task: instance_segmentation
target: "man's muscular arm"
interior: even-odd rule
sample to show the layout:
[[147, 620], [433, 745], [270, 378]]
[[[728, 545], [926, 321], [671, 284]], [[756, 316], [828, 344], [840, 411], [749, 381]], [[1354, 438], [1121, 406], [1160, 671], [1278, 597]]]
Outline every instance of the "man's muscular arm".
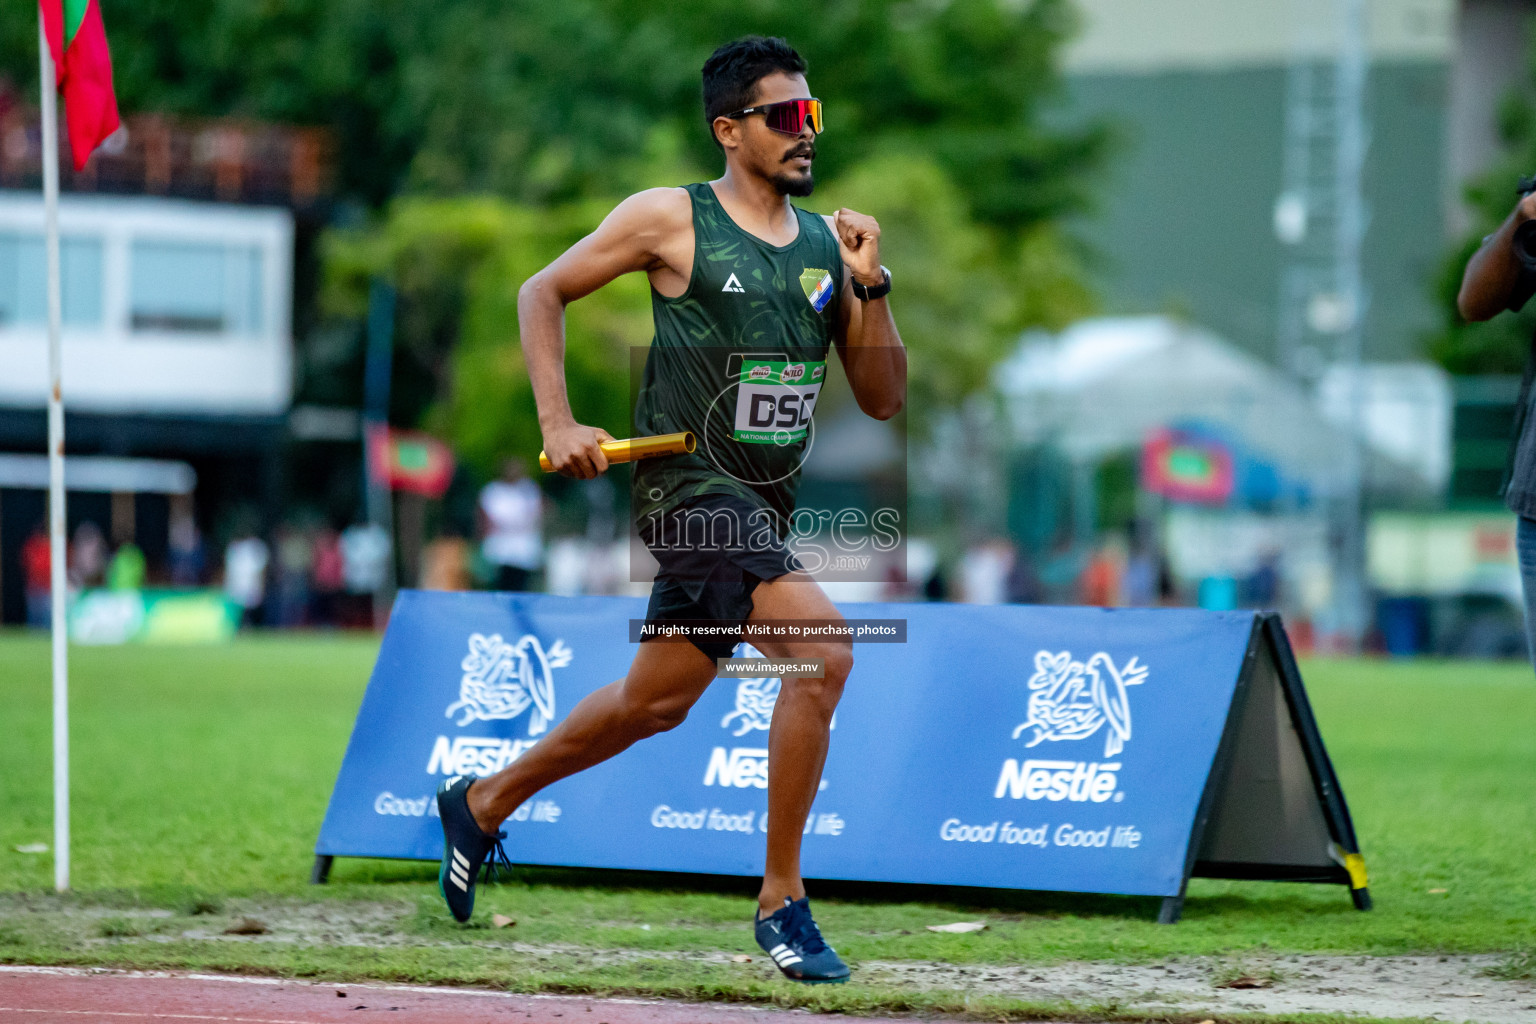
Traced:
[[1500, 228], [1487, 238], [1468, 263], [1457, 299], [1458, 310], [1467, 321], [1481, 321], [1490, 319], [1509, 307], [1521, 277], [1521, 267], [1513, 251], [1512, 242], [1515, 231], [1521, 224], [1536, 217], [1536, 193], [1522, 198]]
[[844, 208], [826, 220], [837, 238], [844, 265], [838, 350], [858, 405], [867, 415], [880, 420], [890, 419], [905, 406], [907, 371], [906, 353], [891, 313], [887, 296], [865, 302], [853, 295], [850, 285], [855, 278], [865, 286], [875, 287], [884, 281], [879, 254], [879, 227], [874, 218]]
[[518, 315], [521, 343], [536, 399], [545, 452], [559, 473], [589, 480], [609, 468], [599, 443], [613, 438], [606, 430], [577, 423], [570, 408], [564, 373], [564, 307], [626, 273], [643, 271], [658, 275], [670, 270], [686, 279], [692, 263], [678, 264], [678, 233], [691, 229], [691, 204], [685, 190], [661, 188], [638, 193], [619, 204], [590, 235], [585, 237], [524, 283], [518, 292]]

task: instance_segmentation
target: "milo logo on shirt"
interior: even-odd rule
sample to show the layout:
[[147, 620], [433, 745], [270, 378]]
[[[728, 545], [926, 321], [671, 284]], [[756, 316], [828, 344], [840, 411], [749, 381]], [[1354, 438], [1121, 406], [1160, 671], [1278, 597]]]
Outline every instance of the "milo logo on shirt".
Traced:
[[734, 423], [733, 440], [746, 443], [787, 445], [805, 440], [808, 434], [814, 408], [825, 373], [825, 362], [797, 362], [762, 360], [744, 360], [740, 371]]

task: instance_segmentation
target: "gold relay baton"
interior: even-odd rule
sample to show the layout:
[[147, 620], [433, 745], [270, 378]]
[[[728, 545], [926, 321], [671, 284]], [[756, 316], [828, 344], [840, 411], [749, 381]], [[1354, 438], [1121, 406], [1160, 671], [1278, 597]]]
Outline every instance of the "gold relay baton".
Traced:
[[[692, 431], [615, 440], [600, 443], [600, 447], [609, 463], [625, 463], [641, 459], [676, 454], [692, 453], [696, 448], [696, 437]], [[544, 472], [553, 472], [555, 468], [545, 452], [541, 451], [539, 455], [539, 465]]]

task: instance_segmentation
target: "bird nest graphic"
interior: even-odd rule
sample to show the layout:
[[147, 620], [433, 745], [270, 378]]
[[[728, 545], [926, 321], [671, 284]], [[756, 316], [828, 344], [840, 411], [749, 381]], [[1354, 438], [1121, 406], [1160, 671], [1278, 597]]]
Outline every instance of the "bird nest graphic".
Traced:
[[[754, 730], [765, 731], [770, 729], [774, 710], [782, 688], [782, 680], [778, 677], [767, 676], [740, 679], [737, 684], [734, 709], [722, 717], [721, 728], [734, 728], [732, 735], [739, 738]], [[737, 658], [762, 658], [763, 654], [750, 644], [741, 643], [732, 654]], [[835, 712], [828, 728], [836, 729]]]
[[1131, 737], [1131, 718], [1126, 687], [1144, 683], [1149, 671], [1134, 657], [1118, 668], [1108, 654], [1099, 651], [1085, 661], [1074, 660], [1069, 652], [1052, 653], [1043, 649], [1035, 655], [1035, 673], [1029, 679], [1028, 719], [1014, 729], [1012, 736], [1017, 739], [1027, 729], [1034, 730], [1026, 745], [1032, 747], [1044, 741], [1079, 740], [1089, 738], [1106, 725], [1105, 758], [1117, 756]]
[[[737, 685], [734, 709], [721, 719], [722, 728], [729, 728], [734, 724], [733, 736], [740, 737], [754, 730], [768, 730], [781, 688], [781, 680], [776, 677], [741, 678]], [[734, 657], [743, 658], [762, 657], [761, 653], [749, 644], [741, 644], [734, 653]]]
[[476, 633], [469, 638], [469, 651], [461, 663], [460, 699], [449, 706], [445, 712], [446, 717], [460, 716], [455, 724], [462, 727], [476, 720], [503, 720], [515, 718], [531, 707], [533, 711], [529, 724], [529, 736], [536, 736], [545, 732], [555, 715], [555, 697], [552, 670], [569, 664], [573, 652], [559, 639], [546, 651], [536, 636], [527, 634], [509, 645], [498, 633], [487, 636]]

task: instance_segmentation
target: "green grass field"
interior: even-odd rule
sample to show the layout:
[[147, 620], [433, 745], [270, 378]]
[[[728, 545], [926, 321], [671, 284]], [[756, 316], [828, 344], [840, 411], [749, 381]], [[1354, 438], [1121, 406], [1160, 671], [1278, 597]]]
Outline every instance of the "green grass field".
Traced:
[[[483, 893], [471, 926], [455, 926], [438, 904], [435, 864], [340, 860], [327, 887], [307, 885], [314, 841], [376, 649], [372, 637], [253, 637], [224, 648], [77, 648], [73, 651], [74, 895], [55, 899], [50, 856], [15, 852], [20, 845], [51, 842], [50, 678], [47, 640], [0, 632], [0, 962], [189, 966], [321, 976], [488, 983], [514, 987], [786, 999], [767, 975], [734, 978], [686, 957], [593, 960], [580, 950], [755, 953], [746, 922], [755, 885], [751, 880], [530, 869]], [[1195, 880], [1181, 924], [1158, 926], [1155, 900], [982, 890], [830, 884], [812, 885], [822, 927], [850, 960], [1000, 963], [1317, 951], [1364, 953], [1516, 951], [1536, 936], [1536, 681], [1525, 664], [1311, 661], [1302, 671], [1361, 838], [1377, 909], [1357, 913], [1342, 887]], [[375, 905], [404, 908], [379, 925], [379, 941], [234, 942], [186, 937], [185, 921], [245, 905], [307, 907], [320, 919]], [[929, 1006], [852, 987], [842, 994], [792, 998], [837, 1008]], [[923, 926], [977, 916], [991, 922], [986, 932], [936, 936]], [[493, 912], [517, 917], [515, 930], [489, 928]]]

